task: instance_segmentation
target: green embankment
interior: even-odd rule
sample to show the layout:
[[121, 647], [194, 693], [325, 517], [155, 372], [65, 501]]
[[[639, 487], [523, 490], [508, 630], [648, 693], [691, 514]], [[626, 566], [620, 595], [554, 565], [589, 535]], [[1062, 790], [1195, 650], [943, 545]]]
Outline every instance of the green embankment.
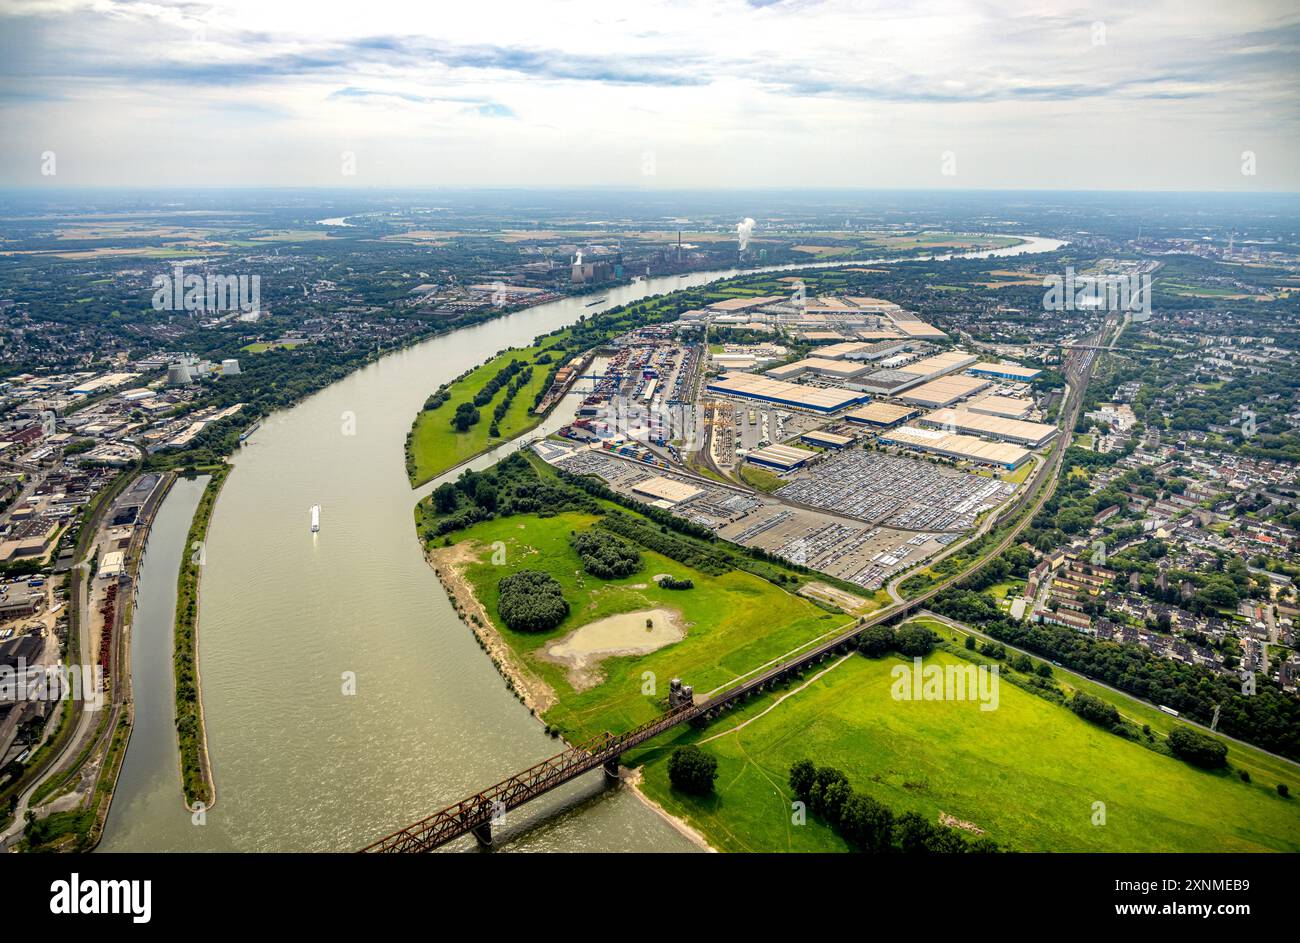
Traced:
[[[942, 812], [982, 828], [1001, 846], [1020, 851], [1193, 852], [1300, 850], [1300, 804], [1277, 795], [1274, 781], [1242, 781], [1235, 770], [1206, 772], [1089, 724], [1062, 706], [1003, 681], [996, 710], [981, 711], [977, 701], [895, 701], [891, 695], [892, 668], [906, 663], [896, 656], [875, 660], [856, 654], [774, 708], [777, 698], [807, 682], [814, 673], [780, 691], [761, 697], [704, 730], [677, 729], [631, 759], [646, 763], [644, 786], [650, 797], [700, 830], [716, 848], [734, 851], [845, 851], [845, 842], [818, 821], [793, 825], [787, 776], [791, 763], [803, 758], [842, 769], [853, 784], [899, 812], [915, 811], [934, 823]], [[715, 797], [692, 799], [673, 790], [667, 779], [667, 759], [675, 745], [701, 741], [720, 763]], [[961, 664], [957, 656], [939, 650], [926, 664]], [[1105, 804], [1105, 824], [1096, 823], [1099, 802]]]
[[179, 567], [174, 635], [174, 656], [175, 708], [182, 783], [186, 803], [192, 807], [195, 803], [212, 804], [214, 789], [207, 757], [206, 733], [204, 729], [197, 657], [198, 607], [199, 581], [203, 563], [203, 547], [216, 499], [233, 466], [221, 465], [199, 470], [211, 476], [199, 501], [186, 540]]
[[[407, 475], [415, 488], [467, 460], [532, 429], [542, 421], [532, 411], [539, 394], [548, 387], [553, 362], [537, 363], [537, 358], [549, 350], [554, 359], [560, 356], [552, 350], [561, 336], [548, 336], [538, 345], [504, 351], [446, 387], [450, 398], [433, 409], [422, 409], [415, 419], [406, 447]], [[489, 435], [493, 422], [493, 411], [507, 394], [505, 385], [495, 393], [491, 401], [479, 407], [480, 420], [464, 432], [458, 432], [451, 422], [460, 403], [472, 403], [476, 394], [513, 359], [532, 367], [532, 377], [517, 392], [504, 416], [497, 424], [499, 437]]]

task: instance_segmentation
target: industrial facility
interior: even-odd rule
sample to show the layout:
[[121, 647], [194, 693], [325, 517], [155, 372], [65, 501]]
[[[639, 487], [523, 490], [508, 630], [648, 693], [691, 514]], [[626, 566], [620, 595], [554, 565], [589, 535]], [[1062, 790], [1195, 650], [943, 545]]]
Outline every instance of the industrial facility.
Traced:
[[818, 454], [812, 451], [785, 445], [771, 445], [746, 454], [746, 460], [751, 463], [776, 469], [780, 471], [792, 471], [802, 466]]
[[889, 428], [917, 416], [920, 411], [914, 407], [878, 402], [872, 402], [864, 406], [846, 413], [844, 418], [853, 423], [874, 428]]
[[949, 406], [964, 398], [989, 387], [992, 381], [973, 377], [961, 375], [942, 377], [916, 387], [908, 392], [900, 394], [896, 397], [905, 403], [934, 408]]
[[706, 386], [709, 392], [776, 404], [791, 408], [829, 414], [867, 401], [869, 396], [855, 391], [821, 388], [797, 384], [747, 373], [731, 373], [710, 381]]
[[983, 362], [971, 367], [969, 371], [972, 375], [993, 377], [1018, 382], [1029, 382], [1041, 375], [1042, 371], [1038, 369], [1025, 367], [1017, 364], [1003, 363], [996, 364]]
[[1057, 433], [1056, 426], [988, 415], [963, 409], [937, 409], [919, 420], [920, 425], [940, 428], [1017, 444], [1031, 448], [1038, 448], [1050, 441]]
[[1014, 471], [1030, 458], [1031, 452], [1009, 443], [989, 442], [972, 436], [909, 425], [879, 434], [879, 442], [937, 455], [959, 461], [963, 461], [1000, 468], [1007, 471]]

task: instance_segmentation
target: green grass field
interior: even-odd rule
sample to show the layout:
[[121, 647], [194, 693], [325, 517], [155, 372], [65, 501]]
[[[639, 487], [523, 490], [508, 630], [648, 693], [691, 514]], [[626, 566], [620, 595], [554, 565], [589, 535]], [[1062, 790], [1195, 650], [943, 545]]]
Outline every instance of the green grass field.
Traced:
[[[669, 679], [679, 676], [703, 694], [848, 623], [849, 618], [829, 612], [754, 575], [739, 570], [712, 577], [642, 548], [642, 568], [630, 577], [606, 581], [582, 573], [580, 560], [569, 544], [570, 532], [590, 526], [595, 516], [567, 512], [548, 519], [527, 514], [480, 523], [458, 534], [458, 541], [475, 541], [480, 562], [467, 565], [464, 573], [511, 649], [554, 689], [560, 701], [543, 718], [572, 740], [602, 732], [627, 730], [662, 713]], [[540, 660], [535, 654], [551, 640], [608, 615], [659, 608], [680, 611], [688, 637], [647, 655], [609, 658], [602, 662], [604, 681], [582, 692], [573, 691], [565, 667]], [[496, 617], [499, 580], [520, 569], [544, 570], [559, 580], [571, 610], [564, 623], [548, 633], [516, 633], [504, 627]], [[696, 586], [688, 591], [659, 589], [652, 577], [661, 573], [690, 578]], [[505, 565], [491, 564], [491, 545], [498, 540], [505, 544]], [[643, 671], [655, 674], [657, 694], [642, 694]]]
[[[1180, 720], [1147, 703], [1092, 681], [1065, 668], [1053, 666], [1054, 678], [1067, 696], [1071, 696], [1076, 689], [1108, 701], [1116, 706], [1122, 716], [1139, 726], [1146, 725], [1162, 736], [1166, 736]], [[1228, 762], [1233, 768], [1246, 770], [1255, 782], [1274, 787], [1280, 782], [1291, 785], [1300, 781], [1300, 772], [1294, 764], [1249, 746], [1223, 739], [1228, 748]], [[927, 626], [941, 637], [962, 645], [967, 633], [939, 621], [923, 617], [913, 620]]]
[[289, 349], [291, 350], [300, 345], [292, 343], [259, 342], [246, 345], [241, 349], [254, 354], [264, 352], [268, 350], [280, 348]]
[[[538, 393], [546, 387], [551, 364], [535, 364], [536, 358], [556, 342], [557, 338], [547, 337], [545, 345], [505, 350], [449, 387], [451, 398], [433, 411], [422, 410], [415, 419], [408, 445], [408, 472], [413, 487], [417, 487], [461, 463], [533, 428], [542, 420], [531, 412]], [[506, 395], [505, 387], [497, 391], [492, 401], [479, 409], [481, 420], [462, 433], [456, 431], [450, 422], [461, 402], [471, 402], [476, 394], [496, 373], [509, 364], [511, 359], [518, 359], [533, 367], [532, 378], [518, 392], [498, 427], [500, 438], [490, 438], [489, 432], [495, 407]]]
[[[1093, 726], [1061, 706], [1005, 682], [1000, 684], [998, 709], [984, 713], [974, 701], [893, 701], [890, 670], [903, 660], [893, 657], [873, 661], [856, 654], [763, 716], [782, 692], [761, 697], [702, 731], [687, 729], [668, 734], [631, 759], [646, 762], [644, 787], [650, 797], [700, 830], [714, 846], [727, 851], [845, 851], [845, 842], [819, 822], [792, 825], [787, 775], [790, 764], [803, 757], [842, 769], [853, 784], [899, 812], [914, 810], [934, 822], [942, 811], [979, 826], [1002, 846], [1021, 851], [1175, 852], [1300, 851], [1300, 801], [1278, 797], [1273, 780], [1243, 783], [1234, 771], [1204, 772]], [[753, 721], [702, 746], [719, 760], [716, 796], [702, 801], [673, 791], [666, 777], [667, 758], [676, 744], [707, 739]], [[955, 655], [936, 651], [926, 663], [960, 663]], [[1093, 825], [1094, 802], [1105, 802], [1106, 824]]]
[[770, 493], [775, 491], [789, 483], [778, 475], [763, 469], [755, 467], [743, 462], [739, 467], [739, 475], [747, 484], [757, 490]]

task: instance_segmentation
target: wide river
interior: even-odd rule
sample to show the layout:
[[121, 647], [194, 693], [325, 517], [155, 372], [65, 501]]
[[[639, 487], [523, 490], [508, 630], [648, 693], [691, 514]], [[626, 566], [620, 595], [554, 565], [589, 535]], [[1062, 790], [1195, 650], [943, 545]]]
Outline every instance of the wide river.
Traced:
[[[140, 576], [133, 636], [136, 724], [100, 849], [108, 851], [353, 850], [556, 752], [559, 746], [511, 693], [453, 610], [421, 552], [413, 524], [413, 503], [438, 481], [412, 493], [404, 471], [403, 443], [415, 414], [435, 387], [496, 353], [609, 307], [742, 273], [732, 270], [650, 279], [608, 290], [606, 302], [588, 308], [580, 297], [546, 304], [435, 338], [385, 357], [265, 421], [237, 455], [212, 519], [201, 586], [199, 653], [207, 731], [218, 791], [215, 805], [197, 823], [182, 804], [172, 715], [170, 643], [179, 554], [200, 483], [177, 482], [159, 514]], [[510, 815], [496, 845], [507, 850], [684, 851], [695, 847], [627, 789], [607, 789], [593, 773]], [[1019, 247], [963, 257], [1049, 252], [1063, 243], [1033, 237]], [[552, 431], [573, 415], [572, 393], [541, 428]], [[310, 533], [309, 508], [321, 504], [321, 531]], [[472, 462], [485, 468], [519, 442]], [[474, 849], [468, 837], [451, 848]]]

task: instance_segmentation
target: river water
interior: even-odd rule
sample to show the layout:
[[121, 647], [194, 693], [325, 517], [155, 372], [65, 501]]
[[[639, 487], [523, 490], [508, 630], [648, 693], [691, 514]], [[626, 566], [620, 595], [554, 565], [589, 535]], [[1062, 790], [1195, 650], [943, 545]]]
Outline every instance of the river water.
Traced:
[[[133, 629], [136, 725], [101, 847], [111, 851], [352, 850], [557, 752], [559, 746], [512, 694], [453, 609], [423, 557], [413, 524], [414, 500], [441, 482], [433, 481], [413, 495], [404, 473], [403, 442], [417, 411], [434, 388], [500, 351], [612, 306], [742, 273], [727, 271], [650, 279], [608, 290], [606, 302], [588, 308], [581, 297], [561, 300], [469, 327], [385, 357], [264, 422], [237, 455], [212, 519], [201, 586], [199, 656], [209, 745], [218, 797], [201, 825], [182, 806], [172, 713], [170, 642], [178, 557], [200, 486], [180, 481], [167, 498], [149, 542]], [[682, 851], [695, 847], [626, 789], [607, 789], [593, 773], [509, 815], [496, 846], [507, 850]], [[573, 393], [529, 439], [563, 425], [579, 397]], [[1062, 243], [1036, 238], [993, 256], [1050, 251]], [[484, 468], [521, 443], [512, 443], [470, 463]], [[310, 533], [310, 507], [321, 505], [321, 532]], [[468, 837], [448, 848], [474, 849]]]

